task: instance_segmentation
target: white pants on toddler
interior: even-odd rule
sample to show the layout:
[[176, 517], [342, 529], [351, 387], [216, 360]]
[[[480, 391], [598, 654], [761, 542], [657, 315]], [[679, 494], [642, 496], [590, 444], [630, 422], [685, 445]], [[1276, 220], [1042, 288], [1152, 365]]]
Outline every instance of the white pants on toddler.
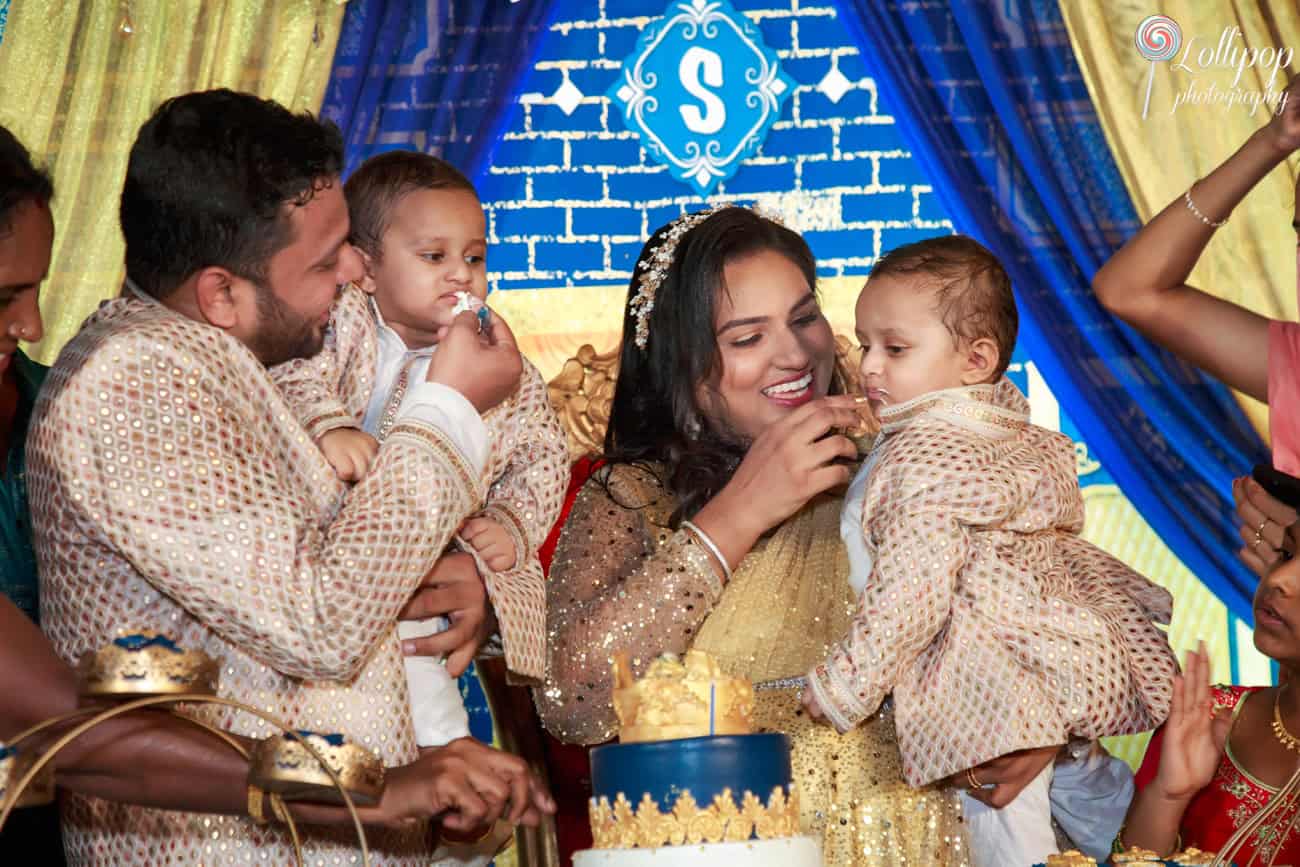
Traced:
[[[404, 657], [405, 672], [417, 745], [423, 748], [443, 746], [453, 740], [469, 735], [468, 717], [456, 678], [451, 677], [445, 668], [445, 660], [433, 657]], [[440, 843], [432, 858], [432, 867], [486, 867], [503, 841], [502, 834], [509, 831], [498, 826], [486, 840], [477, 843]], [[398, 636], [404, 640], [423, 637], [444, 631], [450, 626], [446, 617], [436, 617], [418, 621], [398, 621]]]
[[1049, 793], [1054, 767], [1050, 764], [1010, 803], [999, 810], [976, 799], [963, 789], [961, 796], [961, 804], [968, 830], [972, 863], [977, 867], [1025, 867], [1046, 862], [1048, 854], [1059, 852], [1051, 822], [1051, 805]]
[[[448, 674], [444, 659], [422, 656], [406, 656], [404, 663], [417, 746], [436, 747], [469, 735], [468, 717], [457, 681]], [[419, 621], [398, 621], [398, 635], [403, 640], [423, 637], [444, 631], [450, 626], [446, 617], [435, 617]]]
[[1046, 862], [1047, 855], [1059, 851], [1051, 823], [1053, 817], [1079, 850], [1101, 861], [1108, 858], [1112, 841], [1119, 832], [1134, 791], [1133, 775], [1127, 764], [1095, 745], [1081, 755], [1049, 765], [1009, 804], [999, 811], [962, 792], [962, 809], [967, 823], [974, 867], [1021, 867]]

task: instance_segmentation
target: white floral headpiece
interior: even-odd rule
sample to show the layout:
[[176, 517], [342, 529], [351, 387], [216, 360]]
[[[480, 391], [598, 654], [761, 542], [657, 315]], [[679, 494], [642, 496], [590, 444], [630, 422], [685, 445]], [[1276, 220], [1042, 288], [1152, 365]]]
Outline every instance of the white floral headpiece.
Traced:
[[[628, 309], [637, 319], [634, 341], [639, 349], [644, 350], [648, 344], [650, 315], [654, 307], [656, 294], [673, 263], [678, 243], [685, 234], [720, 211], [736, 206], [730, 202], [704, 210], [680, 216], [669, 225], [659, 245], [650, 249], [638, 262], [636, 267], [639, 272], [637, 294], [628, 302]], [[752, 210], [760, 216], [782, 225], [781, 219], [770, 213], [755, 206]]]

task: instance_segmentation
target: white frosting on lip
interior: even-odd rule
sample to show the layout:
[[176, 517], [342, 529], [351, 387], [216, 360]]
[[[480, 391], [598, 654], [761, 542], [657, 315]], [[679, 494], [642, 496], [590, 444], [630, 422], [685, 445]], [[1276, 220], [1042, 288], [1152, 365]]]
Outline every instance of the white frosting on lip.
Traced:
[[458, 315], [462, 312], [469, 311], [475, 311], [484, 306], [482, 301], [468, 292], [464, 291], [458, 291], [454, 293], [457, 301], [452, 311], [453, 315]]

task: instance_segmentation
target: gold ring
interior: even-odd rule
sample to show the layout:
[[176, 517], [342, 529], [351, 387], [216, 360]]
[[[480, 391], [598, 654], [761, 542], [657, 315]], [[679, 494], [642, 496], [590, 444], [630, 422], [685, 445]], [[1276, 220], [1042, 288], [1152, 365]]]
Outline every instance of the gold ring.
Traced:
[[968, 785], [971, 790], [983, 789], [983, 786], [976, 777], [973, 768], [968, 768], [966, 774], [966, 778]]

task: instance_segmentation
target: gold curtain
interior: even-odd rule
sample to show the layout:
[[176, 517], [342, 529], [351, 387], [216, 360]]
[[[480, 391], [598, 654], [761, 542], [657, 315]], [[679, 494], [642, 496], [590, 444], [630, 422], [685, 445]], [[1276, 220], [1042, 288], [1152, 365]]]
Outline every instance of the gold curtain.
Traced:
[[[1112, 151], [1140, 217], [1145, 222], [1230, 155], [1271, 116], [1271, 108], [1215, 103], [1177, 103], [1178, 94], [1233, 91], [1237, 67], [1215, 65], [1214, 60], [1233, 60], [1230, 50], [1272, 50], [1292, 49], [1290, 68], [1282, 67], [1270, 83], [1272, 68], [1246, 67], [1234, 88], [1247, 92], [1279, 94], [1300, 64], [1300, 10], [1293, 1], [1232, 0], [1209, 3], [1199, 0], [1059, 0], [1073, 48]], [[1293, 159], [1267, 176], [1218, 232], [1191, 276], [1192, 285], [1273, 318], [1297, 319], [1295, 233], [1292, 224], [1296, 167]], [[1170, 17], [1180, 26], [1181, 46], [1174, 58], [1156, 63], [1147, 118], [1141, 116], [1152, 63], [1139, 55], [1134, 38], [1140, 23], [1153, 13]], [[1267, 409], [1251, 399], [1239, 397], [1257, 428], [1267, 434]]]
[[116, 295], [122, 280], [123, 245], [118, 224], [118, 203], [129, 150], [140, 125], [164, 99], [191, 91], [223, 87], [252, 92], [276, 100], [295, 110], [317, 110], [324, 94], [342, 21], [343, 0], [90, 0], [60, 2], [13, 0], [0, 48], [0, 119], [50, 170], [55, 186], [54, 212], [56, 233], [50, 276], [40, 292], [47, 337], [28, 351], [47, 364], [102, 299]]

